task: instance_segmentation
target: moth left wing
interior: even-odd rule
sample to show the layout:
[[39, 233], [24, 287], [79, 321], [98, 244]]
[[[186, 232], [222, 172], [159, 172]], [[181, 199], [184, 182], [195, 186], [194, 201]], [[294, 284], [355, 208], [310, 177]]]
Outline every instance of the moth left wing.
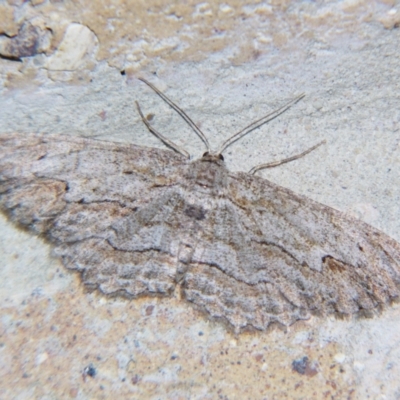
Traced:
[[243, 173], [231, 174], [224, 198], [217, 199], [213, 217], [213, 235], [204, 236], [197, 246], [202, 249], [192, 261], [197, 264], [186, 274], [184, 288], [187, 298], [215, 317], [225, 319], [238, 331], [246, 327], [265, 330], [271, 322], [288, 325], [312, 315], [370, 313], [399, 298], [400, 268], [400, 245], [382, 232], [364, 223], [261, 178]]

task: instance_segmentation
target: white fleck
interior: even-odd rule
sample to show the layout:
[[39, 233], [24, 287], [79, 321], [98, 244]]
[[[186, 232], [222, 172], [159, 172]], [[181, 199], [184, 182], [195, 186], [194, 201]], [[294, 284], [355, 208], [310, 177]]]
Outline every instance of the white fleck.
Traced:
[[261, 367], [261, 369], [263, 372], [268, 370], [268, 364], [267, 363], [263, 363]]
[[43, 353], [38, 354], [36, 358], [36, 365], [39, 365], [46, 361], [48, 358], [49, 357], [47, 352], [43, 352]]
[[346, 360], [346, 355], [342, 353], [339, 353], [335, 355], [334, 358], [335, 361], [341, 364]]
[[224, 13], [229, 13], [233, 11], [233, 8], [228, 5], [224, 3], [219, 6], [220, 10]]
[[364, 370], [365, 366], [363, 363], [355, 361], [353, 364], [354, 368], [359, 371], [360, 371], [360, 372]]

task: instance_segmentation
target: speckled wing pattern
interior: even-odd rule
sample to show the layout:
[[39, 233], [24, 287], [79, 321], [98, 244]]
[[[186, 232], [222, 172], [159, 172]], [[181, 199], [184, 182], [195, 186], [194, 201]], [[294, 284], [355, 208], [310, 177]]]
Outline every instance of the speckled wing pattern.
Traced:
[[372, 313], [399, 298], [400, 268], [400, 245], [385, 234], [362, 222], [256, 176], [228, 171], [220, 158], [207, 155], [196, 161], [190, 161], [170, 151], [59, 135], [30, 135], [14, 133], [0, 136], [0, 204], [11, 220], [47, 238], [67, 268], [80, 271], [84, 285], [107, 294], [133, 298], [143, 295], [171, 295], [178, 285], [186, 299], [214, 318], [225, 320], [236, 332], [249, 328], [265, 330], [273, 323], [288, 325], [312, 315]]

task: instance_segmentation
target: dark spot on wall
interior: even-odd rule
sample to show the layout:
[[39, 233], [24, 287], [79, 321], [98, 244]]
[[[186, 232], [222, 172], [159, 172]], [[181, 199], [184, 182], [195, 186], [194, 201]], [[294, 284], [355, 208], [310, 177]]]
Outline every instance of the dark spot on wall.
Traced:
[[3, 34], [7, 38], [3, 44], [0, 55], [2, 58], [14, 61], [20, 61], [24, 57], [30, 57], [40, 53], [44, 53], [45, 44], [51, 36], [51, 30], [45, 29], [40, 29], [39, 27], [35, 26], [28, 22], [26, 22], [20, 26], [17, 36], [9, 37]]
[[146, 316], [148, 316], [152, 315], [154, 309], [154, 305], [150, 305], [146, 307], [145, 312]]
[[97, 372], [93, 364], [89, 364], [88, 366], [84, 368], [83, 373], [84, 377], [88, 376], [94, 378]]
[[134, 385], [138, 384], [140, 380], [140, 376], [137, 374], [135, 374], [131, 379], [131, 383]]
[[298, 373], [302, 375], [305, 375], [310, 377], [315, 376], [318, 372], [317, 367], [317, 363], [313, 362], [310, 361], [307, 356], [305, 356], [301, 358], [293, 361], [292, 364], [292, 369]]
[[154, 119], [155, 115], [153, 113], [149, 113], [148, 115], [147, 113], [146, 120], [148, 121], [152, 121]]

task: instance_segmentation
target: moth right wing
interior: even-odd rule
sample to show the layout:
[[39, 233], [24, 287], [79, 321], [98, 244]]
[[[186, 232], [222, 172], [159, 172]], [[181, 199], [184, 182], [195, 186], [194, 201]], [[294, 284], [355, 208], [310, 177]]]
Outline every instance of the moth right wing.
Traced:
[[7, 213], [11, 220], [45, 237], [56, 246], [55, 251], [62, 259], [66, 267], [81, 271], [83, 282], [91, 288], [97, 288], [106, 293], [121, 292], [129, 296], [153, 293], [168, 293], [175, 285], [175, 265], [167, 255], [155, 250], [143, 251], [127, 251], [119, 248], [114, 244], [124, 240], [113, 226], [117, 226], [119, 221], [125, 221], [162, 196], [165, 187], [174, 187], [188, 160], [169, 151], [60, 135], [13, 134], [0, 135], [0, 206]]

